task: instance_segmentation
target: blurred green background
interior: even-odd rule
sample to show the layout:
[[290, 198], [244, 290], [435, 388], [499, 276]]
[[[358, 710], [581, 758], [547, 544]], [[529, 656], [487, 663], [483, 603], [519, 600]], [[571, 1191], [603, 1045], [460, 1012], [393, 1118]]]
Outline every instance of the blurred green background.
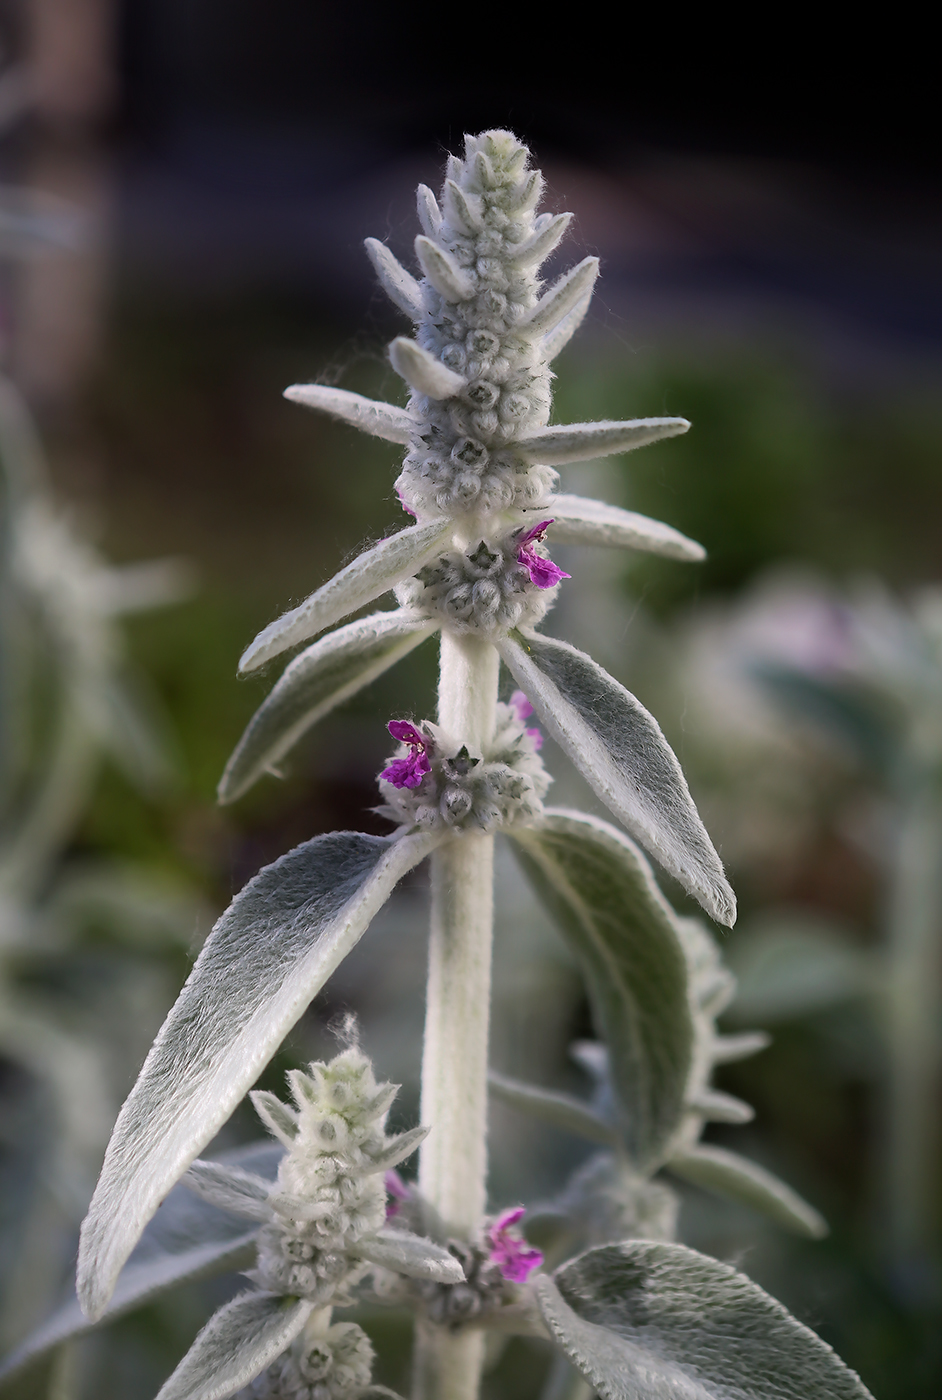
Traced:
[[[387, 753], [386, 718], [432, 711], [435, 655], [426, 647], [320, 726], [298, 750], [287, 775], [221, 811], [213, 793], [227, 756], [273, 679], [235, 680], [237, 656], [258, 629], [402, 518], [392, 489], [398, 452], [282, 401], [285, 385], [314, 379], [403, 403], [384, 345], [402, 326], [370, 282], [361, 239], [375, 234], [408, 260], [416, 182], [439, 185], [445, 149], [457, 149], [461, 131], [506, 124], [529, 142], [548, 179], [548, 208], [575, 210], [577, 221], [547, 275], [593, 251], [603, 270], [591, 316], [559, 362], [554, 420], [685, 414], [693, 431], [635, 455], [564, 472], [564, 484], [668, 521], [707, 546], [704, 566], [568, 553], [569, 583], [549, 627], [592, 653], [652, 708], [678, 752], [742, 900], [741, 924], [725, 945], [743, 980], [743, 1025], [768, 1025], [776, 1040], [758, 1059], [725, 1070], [722, 1086], [756, 1104], [757, 1121], [735, 1141], [793, 1182], [833, 1223], [825, 1243], [798, 1242], [691, 1191], [683, 1219], [685, 1240], [742, 1265], [836, 1347], [881, 1400], [921, 1400], [939, 1383], [939, 1180], [921, 1217], [919, 1249], [894, 1250], [887, 1198], [886, 1027], [868, 994], [841, 973], [828, 993], [822, 947], [867, 954], [885, 943], [896, 797], [851, 744], [771, 698], [749, 671], [763, 656], [803, 662], [820, 613], [849, 608], [862, 579], [882, 579], [904, 613], [912, 590], [942, 581], [939, 210], [911, 142], [905, 157], [871, 115], [845, 126], [752, 92], [749, 122], [720, 114], [691, 86], [669, 106], [653, 86], [510, 84], [455, 60], [449, 83], [402, 84], [406, 40], [393, 22], [313, 13], [302, 4], [100, 3], [64, 39], [55, 5], [8, 7], [5, 71], [32, 73], [31, 93], [9, 119], [0, 151], [5, 181], [79, 210], [83, 233], [76, 248], [8, 262], [3, 293], [7, 369], [36, 411], [57, 492], [111, 562], [177, 555], [194, 565], [199, 586], [189, 601], [127, 622], [127, 652], [155, 699], [175, 757], [173, 783], [148, 801], [106, 766], [64, 859], [129, 858], [170, 877], [216, 913], [258, 868], [304, 838], [342, 826], [381, 832], [373, 779]], [[291, 1059], [331, 1052], [329, 1025], [354, 1008], [380, 1074], [404, 1081], [397, 1114], [415, 1121], [421, 1016], [423, 888], [418, 876], [396, 900], [308, 1014], [264, 1082], [275, 1089]], [[496, 1067], [549, 1084], [579, 1087], [566, 1046], [591, 1028], [577, 976], [506, 867], [493, 1046]], [[111, 1343], [94, 1343], [88, 1392], [145, 1400], [205, 1316], [183, 1295], [115, 1328]], [[549, 1194], [580, 1157], [574, 1144], [495, 1112], [493, 1189], [496, 1203]], [[802, 958], [757, 967], [749, 946], [801, 949], [812, 931], [804, 988], [780, 992]], [[29, 1086], [12, 1068], [0, 1082], [11, 1123], [29, 1107]], [[518, 1342], [505, 1394], [530, 1395], [532, 1360]], [[187, 970], [179, 945], [148, 953], [173, 987]], [[591, 801], [552, 754], [557, 800]], [[939, 1120], [938, 1048], [931, 1048], [925, 1113]], [[226, 1142], [255, 1134], [247, 1112], [232, 1122]], [[115, 1083], [128, 1087], [138, 1066], [115, 1065]]]

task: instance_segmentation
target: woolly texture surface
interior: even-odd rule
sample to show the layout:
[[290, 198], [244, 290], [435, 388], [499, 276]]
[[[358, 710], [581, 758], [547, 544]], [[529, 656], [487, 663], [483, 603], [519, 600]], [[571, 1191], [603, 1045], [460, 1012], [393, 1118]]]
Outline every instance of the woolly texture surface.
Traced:
[[862, 1383], [826, 1343], [792, 1317], [783, 1306], [735, 1269], [679, 1245], [639, 1242], [605, 1246], [578, 1257], [558, 1270], [554, 1280], [543, 1276], [537, 1286], [544, 1317], [560, 1344], [605, 1400], [873, 1400]]

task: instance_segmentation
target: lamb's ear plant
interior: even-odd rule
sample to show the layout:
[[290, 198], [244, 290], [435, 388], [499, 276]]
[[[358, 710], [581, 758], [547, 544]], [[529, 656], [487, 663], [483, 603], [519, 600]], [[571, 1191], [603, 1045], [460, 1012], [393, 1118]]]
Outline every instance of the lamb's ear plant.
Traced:
[[[77, 1290], [89, 1319], [103, 1318], [180, 1278], [254, 1254], [254, 1285], [214, 1315], [160, 1393], [161, 1400], [220, 1400], [233, 1394], [311, 1400], [374, 1395], [366, 1334], [332, 1314], [366, 1296], [415, 1312], [415, 1400], [472, 1400], [479, 1392], [488, 1331], [541, 1337], [606, 1400], [864, 1398], [866, 1389], [825, 1344], [738, 1270], [675, 1243], [671, 1192], [651, 1177], [662, 1168], [750, 1198], [799, 1229], [818, 1234], [820, 1218], [787, 1188], [741, 1159], [698, 1143], [706, 1118], [742, 1118], [748, 1110], [709, 1087], [712, 1064], [761, 1045], [717, 1036], [712, 1019], [729, 987], [708, 934], [675, 916], [660, 894], [639, 844], [721, 924], [733, 923], [735, 900], [675, 758], [650, 713], [585, 653], [536, 630], [565, 576], [548, 556], [545, 538], [639, 548], [695, 561], [703, 550], [667, 526], [601, 503], [556, 493], [558, 465], [628, 450], [688, 430], [680, 417], [549, 426], [551, 362], [583, 320], [599, 265], [591, 256], [543, 290], [536, 271], [567, 230], [569, 215], [536, 214], [543, 181], [512, 134], [496, 130], [466, 140], [464, 160], [450, 159], [442, 200], [419, 187], [418, 279], [373, 239], [366, 246], [383, 287], [416, 328], [390, 345], [390, 361], [412, 391], [404, 409], [319, 384], [294, 387], [287, 396], [408, 448], [396, 491], [413, 524], [375, 545], [259, 636], [241, 659], [246, 672], [305, 642], [240, 741], [221, 782], [220, 799], [231, 802], [281, 759], [310, 725], [432, 635], [439, 634], [441, 662], [437, 719], [395, 718], [387, 726], [399, 746], [378, 779], [393, 835], [330, 833], [302, 844], [254, 877], [216, 924], [119, 1117], [82, 1235]], [[582, 962], [602, 1044], [583, 1052], [600, 1080], [594, 1105], [501, 1082], [500, 1091], [605, 1145], [626, 1209], [587, 1229], [596, 1182], [582, 1180], [574, 1219], [589, 1247], [549, 1272], [519, 1231], [523, 1207], [488, 1216], [486, 1127], [494, 837], [504, 833]], [[291, 1075], [292, 1105], [258, 1092], [255, 1107], [284, 1152], [276, 1172], [196, 1160], [403, 875], [430, 857], [432, 906], [420, 1128], [389, 1139], [382, 1124], [395, 1087], [378, 1083], [354, 1041], [334, 1060]], [[549, 809], [535, 714], [624, 829], [578, 812]], [[147, 1245], [184, 1176], [218, 1222], [205, 1248], [162, 1250]], [[10, 1363], [21, 1365], [82, 1326], [72, 1309]], [[399, 605], [319, 635], [394, 588]], [[422, 1142], [417, 1184], [406, 1184], [393, 1170]], [[497, 699], [501, 661], [516, 688], [505, 703]], [[220, 1211], [252, 1221], [252, 1229], [219, 1228]]]

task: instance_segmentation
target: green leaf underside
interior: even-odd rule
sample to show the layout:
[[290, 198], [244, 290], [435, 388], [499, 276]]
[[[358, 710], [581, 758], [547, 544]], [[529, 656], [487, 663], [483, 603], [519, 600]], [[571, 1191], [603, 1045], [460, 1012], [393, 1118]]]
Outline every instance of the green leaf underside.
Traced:
[[146, 1060], [140, 1076], [118, 1119], [83, 1230], [79, 1258], [78, 1293], [90, 1316], [97, 1317], [109, 1299], [116, 1277], [158, 1203], [223, 1123], [332, 972], [359, 939], [400, 878], [431, 851], [438, 838], [424, 833], [396, 840], [343, 831], [314, 838], [264, 869], [245, 887], [217, 922]]
[[535, 1283], [542, 1313], [555, 1338], [604, 1400], [873, 1400], [860, 1380], [821, 1339], [791, 1316], [787, 1310], [739, 1271], [680, 1245], [637, 1241], [593, 1249]]
[[623, 1115], [620, 1134], [635, 1162], [645, 1168], [658, 1163], [683, 1116], [685, 1090], [691, 1065], [694, 1031], [689, 1003], [687, 962], [668, 907], [642, 854], [624, 834], [603, 821], [577, 812], [549, 808], [540, 827], [513, 833], [514, 846], [536, 892], [562, 930], [583, 968], [598, 1034], [608, 1044], [612, 1077]]
[[383, 540], [361, 554], [297, 607], [282, 615], [261, 632], [243, 654], [239, 664], [240, 674], [256, 669], [277, 655], [314, 636], [377, 598], [420, 569], [442, 551], [453, 532], [452, 523], [436, 523], [411, 526]]
[[725, 1149], [706, 1144], [700, 1145], [671, 1159], [667, 1166], [674, 1174], [696, 1185], [751, 1207], [790, 1231], [814, 1238], [821, 1238], [828, 1233], [828, 1227], [823, 1217], [796, 1192], [772, 1173], [755, 1163]]
[[[120, 1276], [106, 1311], [98, 1324], [87, 1319], [74, 1295], [7, 1357], [0, 1369], [0, 1386], [40, 1360], [65, 1341], [113, 1321], [181, 1283], [249, 1267], [254, 1260], [257, 1226], [205, 1203], [181, 1183], [173, 1188], [148, 1226]], [[275, 1178], [283, 1149], [266, 1142], [225, 1154], [219, 1161], [253, 1171], [271, 1181]]]
[[197, 1337], [189, 1351], [159, 1392], [155, 1400], [226, 1400], [253, 1380], [286, 1350], [304, 1326], [314, 1307], [307, 1300], [288, 1299], [265, 1293], [248, 1293], [238, 1297], [217, 1312]]
[[498, 642], [500, 654], [547, 729], [576, 765], [595, 792], [641, 844], [701, 903], [710, 915], [723, 925], [733, 925], [736, 900], [691, 798], [680, 766], [654, 719], [631, 694], [585, 654], [570, 645], [527, 631], [512, 632]]
[[401, 609], [360, 619], [328, 635], [300, 654], [291, 663], [250, 722], [227, 765], [218, 789], [219, 800], [225, 804], [236, 800], [290, 751], [304, 733], [334, 708], [366, 686], [435, 632], [438, 624], [419, 619]]
[[544, 1089], [492, 1072], [488, 1076], [489, 1087], [493, 1096], [508, 1106], [518, 1109], [550, 1125], [603, 1145], [614, 1146], [619, 1141], [616, 1129], [585, 1104], [572, 1096]]
[[663, 522], [591, 499], [573, 495], [559, 494], [554, 497], [552, 507], [553, 522], [552, 537], [553, 542], [632, 548], [690, 562], [701, 561], [707, 556], [703, 547]]

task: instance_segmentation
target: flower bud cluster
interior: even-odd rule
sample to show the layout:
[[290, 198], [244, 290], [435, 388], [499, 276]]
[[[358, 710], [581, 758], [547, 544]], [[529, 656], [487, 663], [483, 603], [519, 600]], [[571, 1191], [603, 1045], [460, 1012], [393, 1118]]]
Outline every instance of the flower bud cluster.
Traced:
[[[551, 781], [537, 752], [542, 738], [537, 729], [527, 729], [517, 707], [498, 703], [494, 738], [479, 757], [449, 738], [436, 725], [426, 722], [421, 727], [409, 726], [412, 734], [378, 781], [386, 805], [380, 810], [401, 826], [434, 829], [474, 829], [488, 831], [536, 821], [543, 813], [542, 801]], [[409, 766], [409, 751], [421, 760], [411, 764], [415, 780], [397, 776]], [[389, 782], [388, 773], [398, 780]]]
[[498, 635], [518, 626], [537, 626], [554, 602], [558, 591], [558, 583], [537, 583], [526, 560], [538, 558], [553, 567], [540, 537], [521, 548], [526, 532], [519, 527], [499, 540], [488, 541], [483, 539], [470, 551], [450, 551], [395, 589], [399, 604], [437, 619], [452, 632]]
[[[383, 1177], [395, 1139], [387, 1138], [383, 1125], [397, 1086], [376, 1083], [369, 1060], [353, 1046], [328, 1063], [311, 1063], [309, 1075], [297, 1070], [288, 1074], [296, 1109], [279, 1104], [279, 1125], [289, 1122], [294, 1130], [269, 1202], [274, 1218], [260, 1230], [257, 1267], [251, 1276], [262, 1288], [275, 1293], [305, 1297], [324, 1305], [341, 1301], [350, 1285], [363, 1275], [367, 1266], [349, 1253], [358, 1241], [379, 1231], [386, 1219], [386, 1195]], [[271, 1126], [275, 1126], [263, 1095], [255, 1095], [256, 1108]]]
[[529, 152], [509, 132], [493, 131], [466, 139], [464, 160], [450, 158], [440, 223], [425, 220], [426, 236], [443, 251], [470, 294], [450, 300], [426, 277], [422, 285], [428, 315], [417, 325], [417, 342], [445, 366], [466, 379], [466, 387], [454, 397], [440, 401], [415, 391], [408, 407], [421, 424], [412, 439], [396, 489], [404, 506], [421, 521], [544, 505], [558, 478], [552, 468], [529, 465], [510, 445], [524, 431], [546, 425], [549, 416], [551, 376], [539, 336], [520, 323], [536, 303], [540, 285], [535, 269], [544, 256], [530, 246], [539, 228], [534, 214], [542, 189], [542, 176], [528, 167]]
[[374, 1350], [367, 1335], [357, 1323], [346, 1322], [332, 1325], [319, 1335], [309, 1336], [306, 1332], [280, 1357], [249, 1386], [240, 1393], [240, 1400], [355, 1400], [371, 1383]]

